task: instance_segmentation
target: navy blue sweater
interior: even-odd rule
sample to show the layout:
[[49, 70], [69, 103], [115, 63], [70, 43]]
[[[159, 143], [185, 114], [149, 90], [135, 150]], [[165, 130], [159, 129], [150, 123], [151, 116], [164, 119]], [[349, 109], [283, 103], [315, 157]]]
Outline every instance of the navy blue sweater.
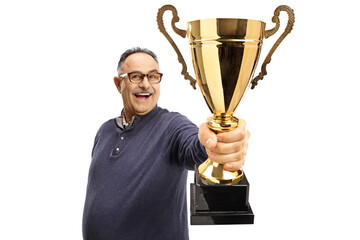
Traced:
[[96, 136], [92, 156], [83, 219], [83, 236], [85, 240], [160, 240], [164, 239], [181, 240], [188, 239], [187, 205], [186, 198], [187, 169], [193, 170], [195, 164], [203, 162], [207, 157], [204, 147], [200, 143], [197, 136], [198, 128], [185, 117], [178, 113], [170, 112], [157, 106], [149, 113], [142, 116], [136, 116], [132, 125], [128, 129], [123, 130], [117, 126], [115, 119], [109, 120], [102, 125]]

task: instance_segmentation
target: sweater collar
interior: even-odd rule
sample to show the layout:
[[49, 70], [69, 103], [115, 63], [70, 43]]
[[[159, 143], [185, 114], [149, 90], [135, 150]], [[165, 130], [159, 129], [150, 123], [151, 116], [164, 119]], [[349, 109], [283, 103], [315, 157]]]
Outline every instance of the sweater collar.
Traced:
[[124, 111], [124, 108], [122, 111], [120, 117], [119, 117], [115, 119], [116, 121], [117, 126], [123, 130], [129, 129], [138, 122], [143, 119], [151, 118], [154, 114], [155, 115], [158, 110], [158, 106], [156, 105], [150, 112], [144, 115], [134, 115], [130, 121], [131, 122], [126, 123]]

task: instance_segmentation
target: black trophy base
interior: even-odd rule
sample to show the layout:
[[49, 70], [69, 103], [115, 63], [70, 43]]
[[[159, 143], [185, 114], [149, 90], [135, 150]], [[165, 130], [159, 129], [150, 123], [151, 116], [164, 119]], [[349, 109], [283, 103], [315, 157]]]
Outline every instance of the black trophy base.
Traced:
[[190, 220], [191, 225], [206, 225], [229, 224], [254, 224], [254, 215], [248, 201], [249, 191], [249, 184], [245, 175], [243, 177], [236, 185], [205, 185], [198, 176], [197, 168], [196, 166], [195, 177], [195, 183], [191, 183], [190, 188], [191, 195], [190, 206], [191, 215]]

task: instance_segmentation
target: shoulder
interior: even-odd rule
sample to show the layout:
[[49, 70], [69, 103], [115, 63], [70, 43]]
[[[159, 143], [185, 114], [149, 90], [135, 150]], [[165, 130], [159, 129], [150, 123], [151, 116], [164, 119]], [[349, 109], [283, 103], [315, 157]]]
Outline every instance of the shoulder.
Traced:
[[161, 117], [162, 120], [171, 122], [173, 124], [181, 123], [186, 124], [190, 124], [194, 125], [187, 117], [178, 112], [173, 112], [166, 109], [165, 109], [158, 107], [158, 113]]
[[100, 127], [97, 133], [97, 137], [98, 136], [105, 133], [106, 135], [109, 132], [111, 132], [115, 130], [116, 130], [116, 118], [111, 118], [113, 119], [110, 119], [103, 123]]
[[161, 127], [162, 128], [166, 129], [167, 134], [168, 133], [181, 132], [186, 132], [186, 130], [190, 130], [196, 132], [198, 131], [198, 127], [193, 123], [185, 116], [178, 112], [173, 112], [166, 109], [161, 109], [160, 107], [159, 111], [161, 116], [160, 117], [158, 123]]

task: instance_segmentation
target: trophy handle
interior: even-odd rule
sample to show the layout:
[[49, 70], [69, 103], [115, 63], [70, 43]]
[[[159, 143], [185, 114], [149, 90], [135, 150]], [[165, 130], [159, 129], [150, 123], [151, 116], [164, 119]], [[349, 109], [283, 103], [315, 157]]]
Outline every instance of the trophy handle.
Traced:
[[251, 81], [252, 87], [251, 85], [251, 89], [254, 89], [256, 85], [257, 85], [259, 80], [262, 80], [267, 73], [266, 68], [266, 66], [271, 60], [272, 55], [279, 45], [283, 40], [292, 30], [295, 21], [294, 10], [289, 7], [285, 5], [281, 5], [275, 9], [273, 19], [272, 17], [272, 22], [277, 24], [274, 28], [267, 30], [266, 30], [264, 34], [265, 38], [268, 38], [273, 35], [278, 31], [280, 24], [279, 16], [281, 11], [286, 11], [288, 15], [288, 22], [286, 27], [284, 31], [278, 39], [270, 50], [261, 67], [261, 71], [258, 76], [257, 76]]
[[196, 80], [192, 77], [190, 75], [187, 71], [187, 66], [182, 55], [177, 46], [173, 40], [167, 32], [166, 32], [163, 21], [163, 15], [165, 11], [170, 10], [172, 11], [173, 15], [172, 21], [171, 22], [174, 32], [181, 36], [183, 38], [187, 37], [186, 36], [186, 31], [180, 29], [175, 26], [175, 23], [179, 21], [179, 17], [178, 17], [176, 8], [174, 6], [170, 5], [165, 5], [158, 10], [157, 19], [158, 27], [160, 31], [166, 38], [169, 42], [177, 54], [178, 56], [178, 60], [182, 65], [182, 69], [181, 73], [184, 77], [184, 79], [186, 79], [190, 81], [190, 85], [195, 89], [196, 89]]

